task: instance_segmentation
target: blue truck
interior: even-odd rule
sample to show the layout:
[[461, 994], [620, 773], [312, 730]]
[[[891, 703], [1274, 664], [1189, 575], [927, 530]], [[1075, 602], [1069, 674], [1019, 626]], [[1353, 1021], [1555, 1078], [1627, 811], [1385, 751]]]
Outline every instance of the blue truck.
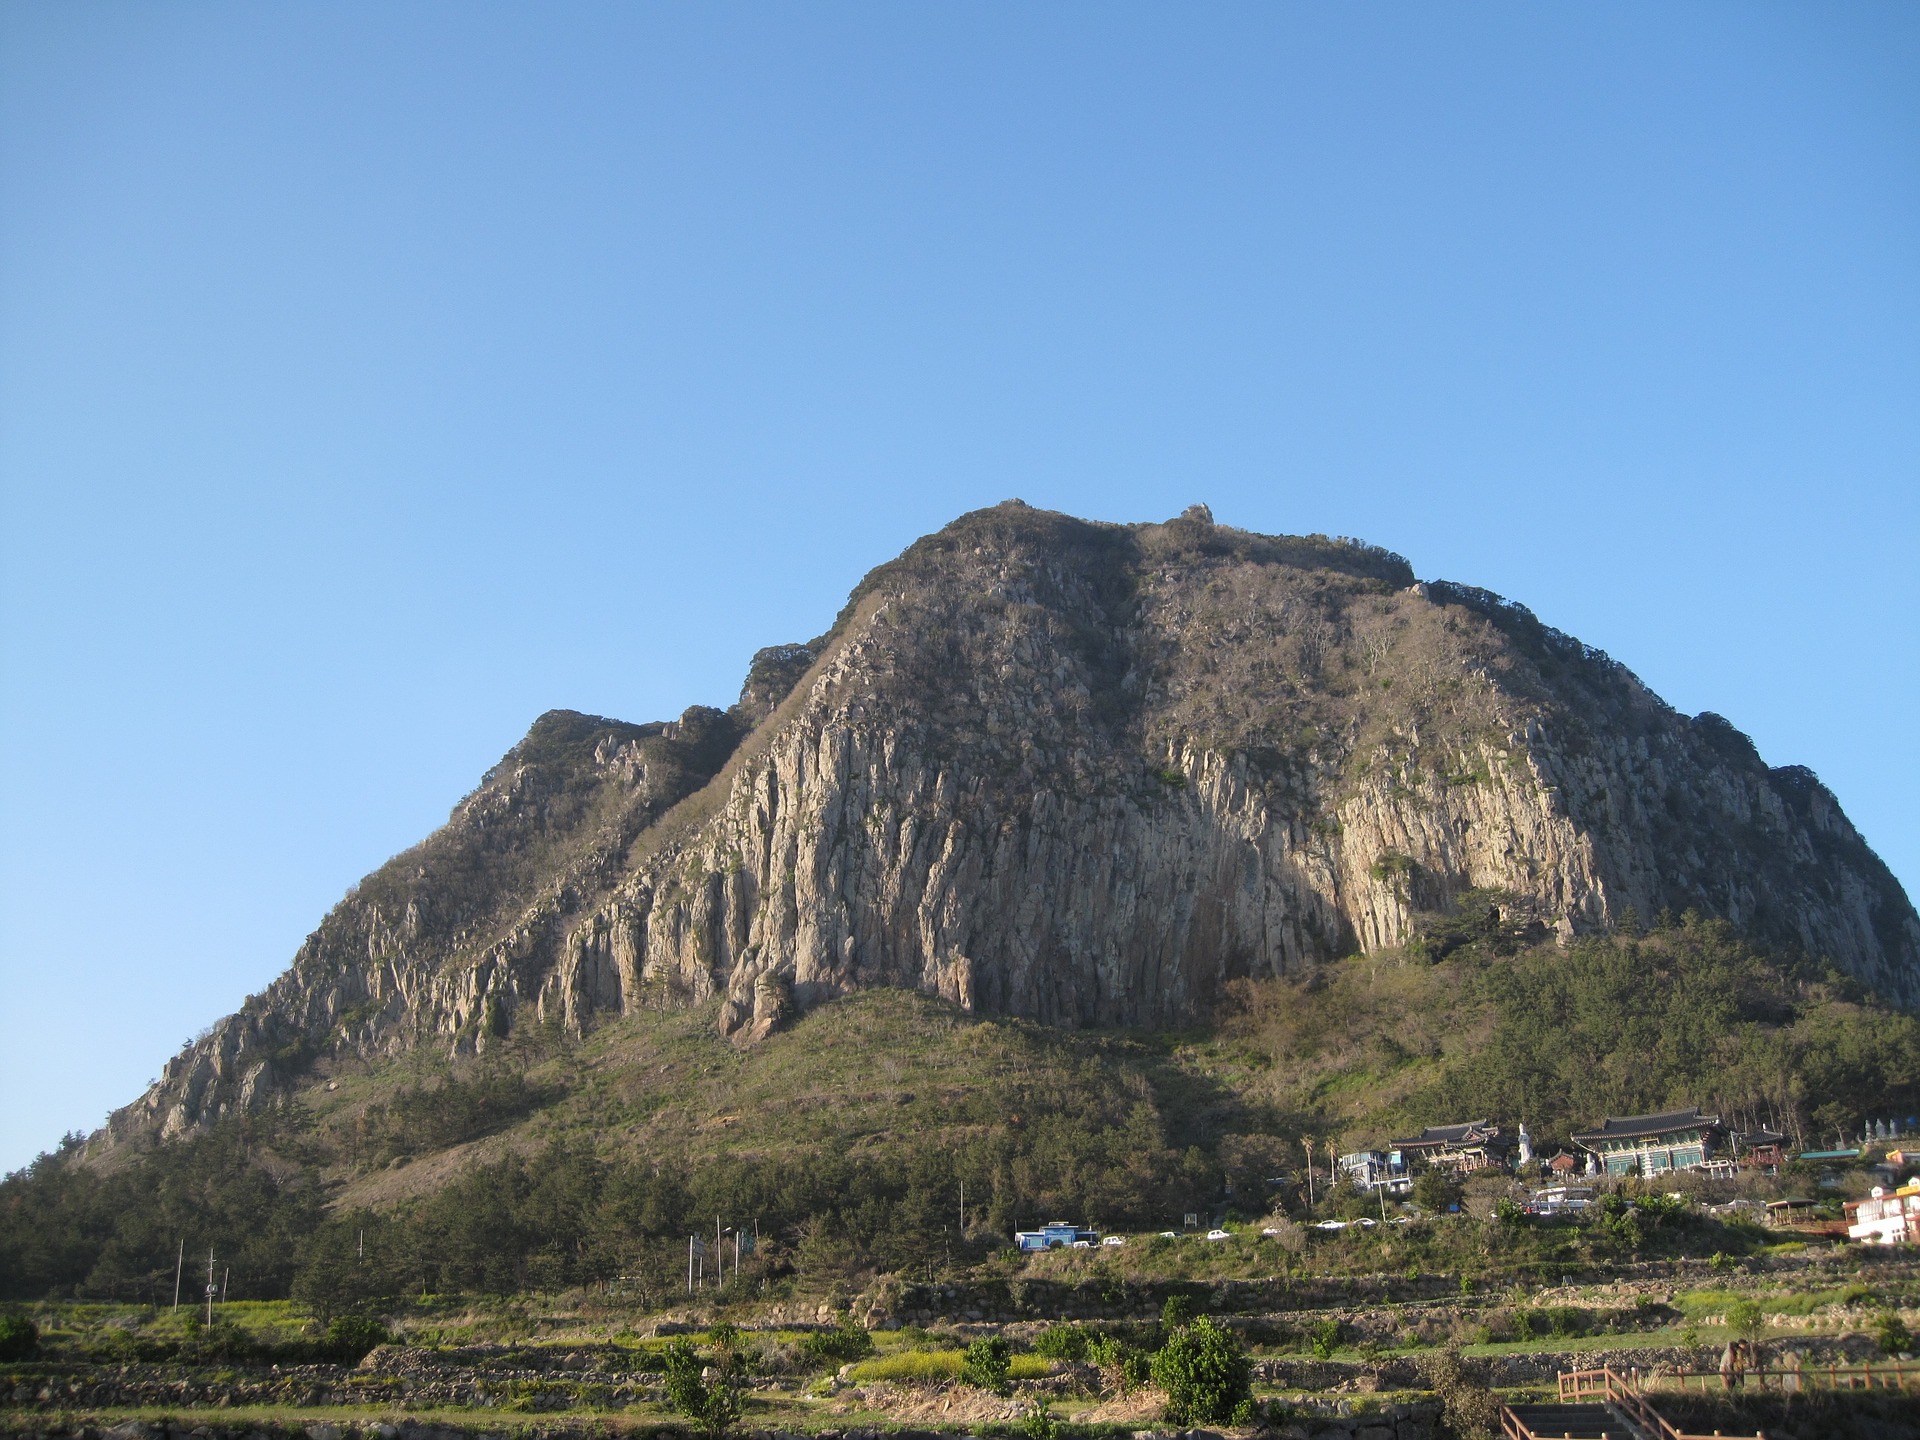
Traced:
[[1078, 1244], [1096, 1245], [1100, 1240], [1099, 1232], [1064, 1221], [1048, 1222], [1037, 1230], [1016, 1232], [1016, 1244], [1021, 1251], [1042, 1251], [1057, 1248], [1070, 1248]]

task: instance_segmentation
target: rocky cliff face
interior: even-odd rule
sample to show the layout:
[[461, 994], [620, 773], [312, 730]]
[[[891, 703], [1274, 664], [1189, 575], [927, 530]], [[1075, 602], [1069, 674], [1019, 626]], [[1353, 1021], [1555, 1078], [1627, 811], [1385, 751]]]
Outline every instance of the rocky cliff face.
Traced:
[[1200, 508], [1164, 526], [1095, 525], [1012, 503], [966, 516], [867, 577], [827, 638], [761, 652], [735, 707], [642, 727], [559, 712], [543, 717], [435, 836], [370, 876], [328, 916], [281, 978], [173, 1061], [152, 1091], [112, 1119], [109, 1139], [177, 1134], [265, 1101], [331, 1053], [392, 1054], [424, 1043], [468, 1053], [527, 1023], [583, 1031], [604, 1015], [722, 997], [721, 1028], [749, 1044], [798, 1008], [860, 986], [913, 986], [970, 1007], [1065, 1025], [1165, 1025], [1190, 1017], [1234, 977], [1296, 974], [1345, 953], [1398, 945], [1466, 893], [1566, 935], [1687, 908], [1727, 917], [1761, 940], [1825, 957], [1901, 1005], [1920, 1005], [1920, 922], [1904, 893], [1810, 771], [1766, 768], [1747, 739], [1718, 717], [1677, 715], [1620, 666], [1485, 591], [1417, 581], [1401, 558], [1355, 542], [1261, 537], [1216, 526]]

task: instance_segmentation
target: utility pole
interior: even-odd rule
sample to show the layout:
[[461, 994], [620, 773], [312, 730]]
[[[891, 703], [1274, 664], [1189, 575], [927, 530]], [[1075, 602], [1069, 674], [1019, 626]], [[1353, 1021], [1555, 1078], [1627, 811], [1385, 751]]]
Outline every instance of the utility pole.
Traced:
[[207, 1312], [206, 1317], [206, 1324], [210, 1327], [213, 1322], [213, 1306], [218, 1287], [214, 1283], [214, 1276], [215, 1260], [214, 1251], [211, 1246], [209, 1252], [207, 1282], [205, 1290]]
[[963, 1178], [959, 1185], [959, 1220], [958, 1233], [960, 1240], [964, 1244], [966, 1207], [965, 1200], [965, 1187]]
[[1307, 1159], [1307, 1177], [1309, 1192], [1309, 1209], [1311, 1210], [1314, 1204], [1314, 1192], [1313, 1185], [1314, 1179], [1312, 1155], [1313, 1151], [1313, 1140], [1309, 1137], [1302, 1137]]
[[179, 1243], [176, 1270], [176, 1282], [173, 1301], [173, 1309], [177, 1310], [179, 1304], [184, 1258], [184, 1236]]

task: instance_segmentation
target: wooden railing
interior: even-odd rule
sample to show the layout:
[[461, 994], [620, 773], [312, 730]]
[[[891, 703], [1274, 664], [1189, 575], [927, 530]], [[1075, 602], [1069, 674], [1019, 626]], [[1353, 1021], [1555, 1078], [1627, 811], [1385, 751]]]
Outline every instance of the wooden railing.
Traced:
[[[1560, 1402], [1564, 1404], [1599, 1403], [1611, 1405], [1645, 1435], [1658, 1440], [1713, 1440], [1713, 1437], [1681, 1431], [1659, 1413], [1642, 1391], [1638, 1375], [1624, 1375], [1609, 1368], [1564, 1372], [1558, 1377]], [[1515, 1416], [1515, 1428], [1508, 1432], [1513, 1440], [1535, 1440]], [[1763, 1431], [1751, 1440], [1767, 1440]], [[1503, 1422], [1513, 1412], [1503, 1410]]]
[[[1920, 1362], [1893, 1361], [1877, 1365], [1838, 1366], [1830, 1365], [1746, 1370], [1733, 1389], [1749, 1388], [1766, 1393], [1791, 1393], [1814, 1390], [1901, 1390], [1920, 1386]], [[1633, 1375], [1633, 1382], [1643, 1389], [1713, 1392], [1727, 1390], [1727, 1378], [1717, 1371], [1695, 1370], [1680, 1371], [1662, 1370]]]
[[[1920, 1388], [1920, 1362], [1890, 1362], [1877, 1366], [1803, 1366], [1800, 1370], [1774, 1369], [1746, 1371], [1734, 1387], [1720, 1371], [1634, 1371], [1624, 1374], [1611, 1368], [1562, 1372], [1557, 1379], [1561, 1404], [1609, 1404], [1652, 1440], [1715, 1440], [1710, 1436], [1680, 1430], [1657, 1411], [1647, 1392], [1674, 1389], [1686, 1394], [1697, 1385], [1703, 1393], [1734, 1392], [1749, 1387], [1767, 1393], [1792, 1393], [1811, 1390], [1863, 1390]], [[1501, 1407], [1501, 1431], [1506, 1440], [1542, 1440], [1509, 1407]], [[1750, 1440], [1766, 1440], [1765, 1431]]]
[[1561, 1403], [1599, 1402], [1612, 1405], [1645, 1434], [1664, 1440], [1692, 1440], [1661, 1416], [1630, 1379], [1609, 1368], [1562, 1373], [1558, 1378]]

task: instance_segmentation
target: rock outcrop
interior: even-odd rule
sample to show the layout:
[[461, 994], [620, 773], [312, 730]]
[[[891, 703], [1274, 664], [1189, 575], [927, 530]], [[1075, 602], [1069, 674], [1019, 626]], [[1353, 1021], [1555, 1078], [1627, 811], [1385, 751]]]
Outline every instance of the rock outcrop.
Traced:
[[1190, 1018], [1235, 977], [1295, 975], [1343, 954], [1398, 945], [1465, 895], [1568, 937], [1666, 911], [1723, 915], [1758, 940], [1823, 958], [1904, 1007], [1920, 1005], [1920, 922], [1903, 891], [1810, 771], [1765, 766], [1748, 740], [1720, 717], [1678, 715], [1617, 664], [1484, 590], [1418, 581], [1402, 558], [1354, 541], [1261, 537], [1214, 525], [1202, 507], [1162, 526], [1092, 524], [1011, 503], [966, 516], [867, 577], [827, 637], [762, 652], [731, 711], [695, 709], [671, 724], [629, 725], [561, 712], [545, 715], [433, 837], [371, 875], [328, 916], [280, 979], [171, 1062], [153, 1090], [111, 1120], [109, 1139], [178, 1134], [266, 1101], [327, 1053], [391, 1054], [422, 1044], [470, 1053], [528, 1022], [584, 1031], [605, 1015], [721, 997], [721, 1029], [748, 1044], [798, 1009], [860, 986], [912, 986], [968, 1007], [1063, 1025], [1166, 1025]]

